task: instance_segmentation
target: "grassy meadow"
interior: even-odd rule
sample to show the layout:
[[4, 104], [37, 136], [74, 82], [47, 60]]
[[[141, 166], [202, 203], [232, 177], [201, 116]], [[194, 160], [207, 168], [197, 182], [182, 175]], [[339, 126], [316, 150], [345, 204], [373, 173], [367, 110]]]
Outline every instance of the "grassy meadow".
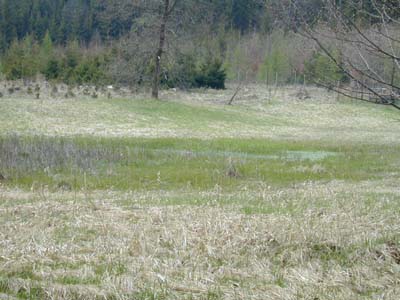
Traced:
[[251, 85], [243, 90], [232, 106], [225, 105], [234, 91], [164, 91], [161, 101], [149, 100], [142, 94], [98, 98], [82, 97], [71, 99], [45, 97], [41, 99], [15, 94], [0, 98], [0, 299], [130, 299], [134, 300], [185, 299], [308, 299], [312, 300], [345, 299], [400, 299], [400, 114], [393, 109], [338, 98], [333, 94], [310, 87], [311, 99], [299, 100], [295, 95], [298, 88], [283, 88], [273, 92], [266, 87]]

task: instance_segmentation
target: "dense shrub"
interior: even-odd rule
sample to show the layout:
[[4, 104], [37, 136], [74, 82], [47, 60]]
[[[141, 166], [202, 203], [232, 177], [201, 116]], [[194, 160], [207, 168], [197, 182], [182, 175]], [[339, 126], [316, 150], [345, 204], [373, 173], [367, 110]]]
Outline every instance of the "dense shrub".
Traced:
[[57, 79], [60, 77], [61, 73], [61, 68], [58, 61], [55, 59], [50, 59], [48, 62], [46, 67], [43, 72], [47, 80], [50, 80]]
[[176, 87], [183, 88], [198, 88], [203, 87], [217, 89], [225, 89], [226, 72], [222, 66], [222, 62], [218, 60], [211, 60], [200, 65], [200, 67], [196, 67], [196, 58], [192, 55], [187, 54], [185, 55], [181, 55], [169, 68], [163, 75], [161, 78], [161, 84], [170, 88]]
[[[46, 35], [42, 42], [38, 43], [31, 37], [26, 37], [23, 41], [16, 40], [2, 57], [1, 71], [7, 79], [12, 80], [32, 78], [39, 74], [43, 74], [48, 81], [63, 82], [71, 85], [119, 83], [127, 72], [134, 74], [128, 78], [134, 79], [122, 83], [135, 85], [150, 84], [153, 71], [152, 58], [145, 60], [142, 56], [129, 52], [125, 56], [123, 51], [117, 52], [118, 55], [112, 55], [111, 49], [93, 50], [80, 47], [77, 42], [70, 42], [67, 46], [54, 49], [49, 34]], [[206, 59], [206, 55], [197, 53], [193, 51], [185, 54], [179, 53], [173, 54], [164, 64], [161, 76], [161, 84], [166, 87], [177, 87], [187, 89], [201, 87], [220, 89], [225, 89], [226, 72], [220, 59], [210, 59], [203, 63]], [[115, 64], [113, 57], [117, 57], [121, 61], [114, 73], [110, 74], [110, 65]], [[135, 64], [136, 68], [128, 67], [129, 59], [141, 64], [141, 67]]]
[[222, 66], [222, 62], [218, 60], [212, 60], [201, 65], [200, 69], [197, 73], [195, 77], [195, 82], [197, 87], [206, 87], [216, 89], [225, 89], [226, 72]]
[[193, 55], [189, 54], [181, 54], [175, 62], [171, 63], [167, 70], [161, 78], [161, 84], [169, 88], [179, 87], [184, 89], [196, 87], [196, 83], [195, 79], [197, 74], [196, 63], [196, 59]]
[[105, 75], [106, 54], [97, 54], [85, 53], [85, 49], [81, 49], [76, 42], [72, 42], [65, 48], [54, 50], [49, 36], [47, 33], [44, 39], [39, 45], [30, 35], [21, 41], [15, 40], [3, 56], [1, 70], [7, 79], [12, 80], [32, 78], [38, 74], [43, 74], [47, 80], [61, 81], [70, 84], [82, 84], [87, 83], [96, 84], [104, 81]]
[[[324, 54], [320, 52], [315, 52], [310, 61], [305, 62], [305, 73], [309, 82], [314, 82], [318, 83], [321, 79], [321, 81], [337, 82], [344, 83], [348, 81], [348, 78], [344, 72], [328, 57]], [[337, 61], [340, 61], [340, 56], [337, 52], [333, 52]]]
[[105, 75], [102, 69], [102, 65], [101, 60], [99, 57], [95, 57], [92, 59], [87, 59], [83, 61], [76, 67], [75, 71], [76, 79], [75, 79], [78, 84], [89, 83], [96, 84], [101, 82], [105, 79]]
[[39, 53], [39, 49], [37, 43], [28, 35], [24, 40], [20, 41], [15, 40], [7, 51], [4, 56], [3, 63], [3, 72], [6, 77], [6, 79], [13, 80], [24, 78], [29, 78], [35, 76], [39, 71], [39, 63], [38, 59]]
[[105, 75], [103, 69], [104, 65], [102, 59], [98, 57], [84, 57], [77, 60], [68, 56], [62, 59], [50, 59], [43, 73], [46, 77], [46, 79], [51, 80], [62, 81], [69, 84], [83, 84], [88, 83], [95, 84], [103, 82], [105, 78]]

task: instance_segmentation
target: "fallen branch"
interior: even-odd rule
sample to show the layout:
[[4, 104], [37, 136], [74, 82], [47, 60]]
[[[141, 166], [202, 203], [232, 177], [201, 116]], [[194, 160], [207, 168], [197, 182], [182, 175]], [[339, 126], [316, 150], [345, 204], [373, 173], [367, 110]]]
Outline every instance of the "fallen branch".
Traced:
[[241, 91], [243, 82], [241, 81], [240, 81], [233, 95], [230, 99], [228, 103], [228, 105], [232, 105], [233, 102], [236, 97], [240, 91]]

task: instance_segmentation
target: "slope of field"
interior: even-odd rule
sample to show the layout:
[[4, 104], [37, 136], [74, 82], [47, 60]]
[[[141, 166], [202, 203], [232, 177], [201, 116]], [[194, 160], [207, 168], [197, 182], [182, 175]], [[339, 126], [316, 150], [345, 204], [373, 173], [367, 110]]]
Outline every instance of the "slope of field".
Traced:
[[256, 137], [283, 140], [313, 140], [382, 143], [397, 143], [399, 117], [397, 112], [383, 107], [343, 100], [338, 103], [334, 94], [329, 94], [317, 89], [310, 89], [311, 98], [306, 100], [298, 100], [295, 96], [299, 88], [282, 89], [272, 94], [265, 88], [258, 86], [249, 86], [239, 96], [233, 107], [225, 105], [232, 95], [233, 91], [214, 92], [200, 91], [188, 93], [180, 92], [164, 92], [163, 98], [169, 101], [144, 100], [140, 95], [122, 98], [107, 99], [103, 98], [93, 99], [89, 97], [76, 99], [52, 98], [45, 97], [40, 100], [19, 96], [1, 99], [0, 130], [4, 133], [17, 133], [27, 135], [48, 135], [52, 136], [79, 135], [91, 135], [107, 137], [190, 137], [206, 139], [220, 137]]
[[259, 86], [250, 86], [239, 95], [233, 106], [225, 105], [233, 91], [163, 92], [163, 101], [144, 100], [140, 95], [124, 98], [32, 99], [19, 95], [0, 99], [0, 299], [261, 299], [400, 299], [400, 191], [398, 184], [400, 177], [400, 113], [389, 108], [346, 101], [317, 89], [310, 89], [311, 99], [296, 100], [297, 88], [281, 89], [275, 92]]

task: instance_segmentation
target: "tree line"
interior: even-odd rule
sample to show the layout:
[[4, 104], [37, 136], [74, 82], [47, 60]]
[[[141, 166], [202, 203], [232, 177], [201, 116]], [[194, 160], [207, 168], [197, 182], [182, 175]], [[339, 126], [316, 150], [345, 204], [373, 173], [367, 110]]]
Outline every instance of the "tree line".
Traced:
[[[38, 40], [42, 40], [48, 31], [54, 43], [64, 45], [71, 40], [76, 40], [87, 44], [93, 40], [108, 40], [116, 39], [129, 32], [134, 27], [140, 26], [140, 24], [146, 16], [146, 12], [140, 0], [8, 0], [0, 0], [0, 30], [1, 34], [0, 49], [4, 51], [15, 39], [22, 39], [29, 34]], [[266, 8], [267, 2], [260, 0], [213, 0], [205, 2], [206, 6], [203, 12], [213, 16], [213, 25], [218, 26], [223, 26], [237, 30], [246, 31], [255, 29], [266, 30], [272, 26], [272, 21]], [[185, 0], [190, 5], [195, 5], [195, 1]]]
[[[66, 45], [67, 41], [76, 40], [82, 43], [88, 44], [92, 41], [99, 41], [114, 40], [126, 34], [134, 28], [140, 27], [144, 18], [148, 18], [146, 7], [147, 3], [154, 2], [156, 6], [160, 7], [161, 1], [123, 0], [0, 0], [0, 51], [4, 51], [16, 39], [22, 39], [29, 34], [40, 42], [48, 31], [53, 42], [60, 45]], [[256, 30], [265, 33], [277, 27], [286, 26], [282, 19], [282, 14], [293, 9], [293, 0], [181, 0], [185, 7], [194, 6], [198, 12], [199, 7], [198, 3], [203, 3], [201, 14], [210, 16], [208, 20], [214, 29], [223, 27], [232, 30], [238, 30], [243, 33]], [[324, 0], [302, 0], [300, 6], [301, 14], [309, 20], [318, 20], [320, 10], [323, 6]], [[357, 9], [350, 5], [353, 0], [336, 0], [348, 14], [357, 13]], [[374, 10], [371, 0], [358, 1], [373, 14]], [[200, 21], [194, 18], [195, 23]]]
[[[164, 0], [0, 0], [0, 72], [8, 79], [34, 78], [39, 73], [48, 80], [61, 81], [70, 84], [94, 84], [117, 83], [123, 85], [140, 85], [154, 83], [155, 73], [157, 83], [165, 87], [191, 88], [200, 86], [223, 88], [226, 78], [237, 81], [255, 81], [267, 84], [309, 83], [320, 84], [330, 88], [353, 83], [360, 87], [372, 77], [381, 81], [391, 81], [391, 86], [395, 86], [400, 79], [398, 70], [398, 26], [400, 11], [396, 0], [379, 1], [374, 0], [181, 0], [168, 2], [173, 8], [165, 25], [165, 35], [161, 55], [155, 53], [159, 50], [160, 32]], [[371, 47], [362, 50], [367, 52], [360, 57], [360, 45], [366, 41], [354, 38], [358, 31], [367, 35], [367, 43], [378, 44], [389, 48], [393, 56], [371, 55]], [[357, 82], [355, 68], [349, 72], [349, 63], [361, 70], [363, 63], [370, 67], [370, 72], [365, 72], [362, 82]], [[351, 41], [344, 38], [352, 35], [354, 47], [349, 47]], [[358, 61], [351, 60], [350, 57], [358, 57]]]

